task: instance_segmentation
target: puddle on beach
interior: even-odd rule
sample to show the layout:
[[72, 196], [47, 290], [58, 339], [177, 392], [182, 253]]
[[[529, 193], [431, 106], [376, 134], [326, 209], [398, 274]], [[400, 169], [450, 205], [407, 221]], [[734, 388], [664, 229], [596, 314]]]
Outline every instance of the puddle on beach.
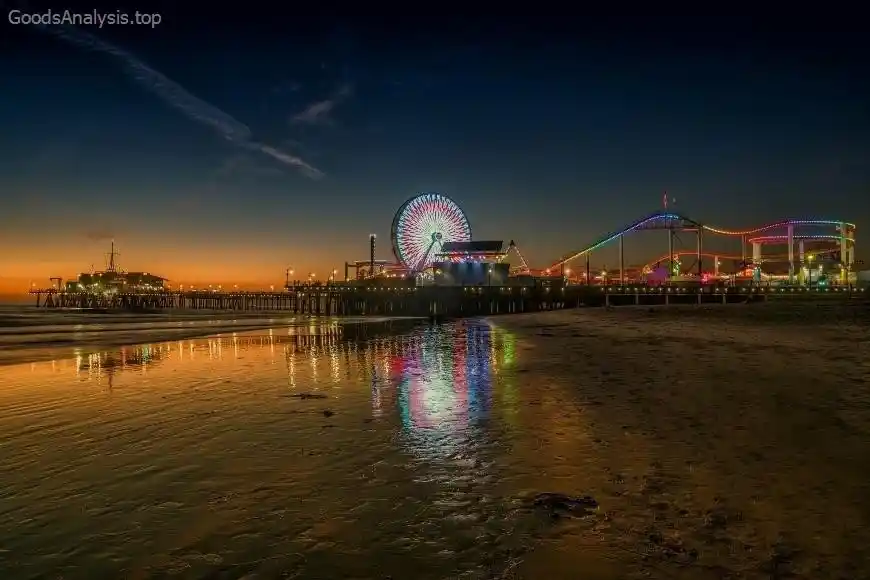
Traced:
[[[868, 505], [865, 468], [849, 454], [868, 450], [845, 424], [830, 420], [813, 435], [791, 431], [811, 419], [815, 402], [827, 421], [831, 410], [807, 394], [814, 383], [826, 397], [829, 379], [783, 370], [782, 381], [804, 380], [790, 395], [784, 384], [763, 392], [782, 353], [766, 354], [758, 338], [719, 339], [700, 360], [681, 342], [667, 343], [660, 320], [649, 333], [642, 319], [579, 311], [420, 327], [401, 335], [345, 336], [326, 326], [313, 335], [285, 329], [129, 347], [72, 359], [0, 367], [0, 564], [5, 578], [423, 578], [865, 578]], [[598, 507], [572, 512], [533, 502], [542, 491], [593, 497]], [[727, 358], [752, 342], [761, 357], [739, 362]], [[764, 413], [787, 412], [792, 404], [795, 419], [786, 421]], [[690, 390], [696, 394], [679, 403], [675, 398]], [[703, 390], [713, 392], [705, 411]]]

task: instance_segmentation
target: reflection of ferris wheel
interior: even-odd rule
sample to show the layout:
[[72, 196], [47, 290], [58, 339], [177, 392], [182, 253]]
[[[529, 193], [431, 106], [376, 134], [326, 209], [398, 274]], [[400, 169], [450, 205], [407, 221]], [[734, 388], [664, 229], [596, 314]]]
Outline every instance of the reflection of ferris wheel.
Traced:
[[469, 222], [460, 207], [449, 197], [438, 193], [422, 193], [406, 201], [399, 209], [394, 218], [391, 231], [393, 250], [397, 260], [411, 271], [420, 271], [431, 265], [436, 254], [441, 251], [442, 245], [447, 242], [471, 242], [471, 232]]

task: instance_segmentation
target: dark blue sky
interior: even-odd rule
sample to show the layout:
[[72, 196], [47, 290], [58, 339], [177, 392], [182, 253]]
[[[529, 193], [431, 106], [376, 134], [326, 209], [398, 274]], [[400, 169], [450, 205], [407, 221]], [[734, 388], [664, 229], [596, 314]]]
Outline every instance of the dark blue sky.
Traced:
[[[532, 263], [541, 266], [660, 206], [664, 189], [676, 198], [680, 211], [710, 225], [740, 228], [788, 217], [826, 217], [859, 223], [870, 223], [870, 80], [857, 15], [735, 13], [634, 11], [605, 15], [567, 4], [546, 13], [437, 13], [428, 5], [413, 6], [398, 15], [393, 5], [308, 9], [271, 3], [184, 8], [164, 2], [103, 6], [98, 10], [161, 13], [160, 26], [108, 26], [85, 31], [127, 53], [182, 86], [185, 91], [250, 128], [252, 141], [300, 158], [325, 175], [318, 180], [251, 147], [240, 146], [125, 71], [122, 60], [104, 52], [87, 50], [36, 27], [8, 25], [6, 2], [0, 40], [0, 189], [3, 195], [1, 275], [11, 279], [69, 275], [98, 260], [108, 237], [117, 238], [127, 267], [152, 269], [180, 281], [280, 282], [288, 263], [300, 271], [323, 270], [366, 255], [366, 234], [378, 232], [385, 258], [392, 214], [405, 199], [421, 189], [448, 193], [466, 210], [476, 238], [515, 239]], [[665, 248], [647, 232], [626, 246], [629, 260], [640, 261]], [[25, 12], [44, 12], [51, 5], [33, 2]]]

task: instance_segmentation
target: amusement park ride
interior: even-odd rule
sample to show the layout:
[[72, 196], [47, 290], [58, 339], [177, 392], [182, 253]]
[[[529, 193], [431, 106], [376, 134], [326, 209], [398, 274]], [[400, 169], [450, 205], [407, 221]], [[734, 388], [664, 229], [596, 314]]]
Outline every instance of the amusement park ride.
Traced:
[[[401, 204], [392, 222], [390, 239], [395, 262], [375, 259], [376, 235], [369, 236], [369, 259], [345, 263], [345, 281], [353, 268], [356, 280], [395, 278], [406, 281], [412, 278], [417, 285], [505, 285], [514, 280], [550, 278], [593, 284], [609, 282], [654, 284], [673, 283], [762, 282], [809, 285], [853, 283], [855, 267], [855, 224], [839, 220], [817, 219], [789, 219], [746, 230], [730, 230], [699, 223], [669, 208], [667, 193], [663, 208], [599, 239], [586, 247], [565, 256], [543, 270], [532, 270], [516, 243], [511, 240], [506, 249], [500, 240], [472, 240], [471, 227], [466, 215], [454, 200], [440, 193], [421, 193]], [[656, 260], [637, 268], [627, 268], [624, 253], [626, 235], [642, 230], [662, 230], [667, 232], [668, 252]], [[614, 242], [618, 245], [618, 271], [591, 271], [590, 260], [592, 253]], [[723, 236], [740, 240], [740, 254], [711, 253], [704, 249], [705, 236]], [[675, 242], [683, 232], [693, 235], [697, 246], [691, 251], [676, 250]], [[765, 246], [785, 246], [785, 252], [764, 255]], [[584, 269], [572, 276], [570, 264], [582, 258]], [[721, 271], [722, 259], [736, 265], [728, 275]], [[685, 256], [694, 257], [695, 263], [686, 268], [680, 260]], [[512, 266], [507, 262], [511, 252], [517, 257]], [[704, 270], [705, 259], [712, 267]]]
[[[855, 256], [855, 224], [837, 220], [785, 220], [750, 230], [727, 230], [701, 224], [666, 207], [559, 260], [544, 270], [532, 270], [513, 240], [505, 247], [501, 240], [473, 240], [468, 219], [453, 199], [438, 193], [422, 193], [403, 203], [392, 222], [391, 241], [395, 262], [376, 259], [376, 235], [369, 235], [369, 259], [345, 264], [345, 281], [338, 281], [338, 271], [333, 269], [326, 286], [311, 274], [306, 282], [289, 279], [294, 271], [288, 267], [284, 290], [263, 292], [231, 291], [164, 286], [163, 279], [149, 274], [120, 274], [110, 261], [110, 272], [85, 277], [64, 286], [58, 277], [51, 288], [30, 288], [37, 307], [82, 309], [99, 312], [120, 309], [143, 311], [167, 309], [282, 310], [311, 315], [381, 315], [444, 318], [552, 310], [584, 305], [697, 303], [766, 300], [768, 296], [785, 292], [795, 296], [853, 296]], [[638, 269], [625, 267], [625, 235], [642, 230], [666, 230], [669, 251], [655, 262]], [[590, 256], [613, 241], [618, 246], [619, 270], [592, 275]], [[711, 253], [704, 250], [704, 239], [711, 234], [740, 239], [740, 256]], [[689, 253], [675, 247], [684, 232], [696, 238], [696, 248]], [[764, 246], [786, 245], [786, 253], [776, 256], [763, 254]], [[720, 273], [720, 260], [739, 261], [729, 276]], [[586, 270], [572, 276], [569, 264], [582, 257]], [[696, 264], [684, 269], [679, 258], [691, 255]], [[863, 286], [858, 282], [854, 296], [865, 296]], [[703, 270], [706, 258], [712, 258], [713, 270]], [[512, 252], [518, 257], [513, 266], [506, 260]], [[355, 269], [356, 280], [350, 280], [350, 270]]]

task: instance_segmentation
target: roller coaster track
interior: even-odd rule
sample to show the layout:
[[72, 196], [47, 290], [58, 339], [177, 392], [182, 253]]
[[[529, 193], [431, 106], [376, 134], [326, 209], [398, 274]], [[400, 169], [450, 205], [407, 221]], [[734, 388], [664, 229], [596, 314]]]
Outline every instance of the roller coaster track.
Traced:
[[[855, 224], [838, 220], [820, 219], [788, 219], [745, 230], [730, 230], [704, 225], [681, 214], [669, 211], [664, 211], [651, 214], [635, 221], [625, 228], [609, 233], [588, 246], [582, 249], [564, 257], [549, 267], [550, 270], [557, 268], [577, 258], [586, 255], [632, 231], [652, 229], [695, 230], [699, 229], [720, 235], [733, 236], [746, 236], [770, 230], [792, 226], [836, 226], [844, 224], [851, 229], [855, 229]], [[823, 236], [809, 236], [807, 238], [829, 239]], [[839, 236], [830, 236], [834, 239], [839, 239]], [[801, 236], [794, 236], [795, 239], [801, 239]]]
[[[819, 241], [838, 242], [842, 236], [834, 235], [815, 234], [817, 235], [793, 235], [791, 239], [801, 241], [799, 240]], [[785, 235], [776, 235], [772, 236], [763, 236], [751, 238], [747, 240], [750, 243], [759, 243], [766, 244], [787, 242], [789, 236]]]
[[[712, 252], [702, 252], [702, 257], [707, 258], [711, 258], [736, 262], [740, 262], [744, 259], [743, 256]], [[641, 269], [650, 269], [658, 264], [665, 263], [670, 259], [667, 253], [645, 264]], [[674, 252], [674, 257], [678, 258], [687, 257], [697, 257], [697, 251], [682, 250]], [[765, 255], [763, 260], [768, 261], [787, 260], [788, 254], [776, 254], [774, 255]], [[812, 252], [812, 256], [819, 256], [838, 252], [840, 248], [832, 248], [834, 249], [816, 250]], [[795, 236], [796, 240], [799, 237]]]

